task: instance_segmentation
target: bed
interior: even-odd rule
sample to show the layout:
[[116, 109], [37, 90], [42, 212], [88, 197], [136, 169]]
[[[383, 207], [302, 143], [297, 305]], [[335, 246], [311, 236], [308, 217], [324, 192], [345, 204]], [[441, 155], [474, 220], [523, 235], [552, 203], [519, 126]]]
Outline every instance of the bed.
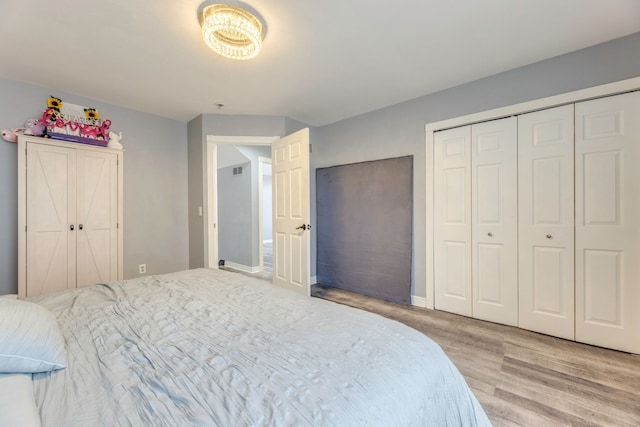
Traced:
[[[0, 314], [16, 310], [11, 319], [27, 316], [15, 326], [0, 317], [0, 382], [0, 399], [5, 406], [0, 413], [21, 408], [14, 417], [24, 417], [20, 425], [40, 422], [44, 426], [420, 426], [490, 425], [485, 413], [456, 368], [434, 342], [414, 329], [374, 314], [319, 299], [300, 296], [252, 277], [220, 270], [199, 269], [102, 284], [29, 298], [25, 301], [0, 302]], [[30, 345], [19, 342], [31, 334], [35, 337]], [[7, 363], [21, 365], [26, 359], [35, 365], [6, 367]], [[14, 326], [22, 330], [6, 332]], [[43, 315], [39, 319], [30, 310]], [[7, 396], [7, 386], [14, 390]]]

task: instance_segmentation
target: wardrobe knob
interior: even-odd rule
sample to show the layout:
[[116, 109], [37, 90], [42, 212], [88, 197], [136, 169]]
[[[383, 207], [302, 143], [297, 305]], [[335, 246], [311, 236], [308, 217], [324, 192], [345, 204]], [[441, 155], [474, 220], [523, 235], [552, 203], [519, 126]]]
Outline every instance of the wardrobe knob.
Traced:
[[487, 236], [492, 237], [493, 235], [490, 231], [489, 233], [488, 231]]
[[70, 230], [73, 231], [74, 231], [75, 227], [73, 224], [71, 225], [70, 226]]
[[552, 235], [551, 234], [547, 234], [546, 237], [547, 239], [551, 239], [552, 237]]

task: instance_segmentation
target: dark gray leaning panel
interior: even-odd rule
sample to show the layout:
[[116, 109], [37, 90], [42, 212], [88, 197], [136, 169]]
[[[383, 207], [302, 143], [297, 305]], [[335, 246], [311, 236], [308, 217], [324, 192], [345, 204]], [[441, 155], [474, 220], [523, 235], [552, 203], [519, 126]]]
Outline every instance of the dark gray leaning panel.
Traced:
[[317, 169], [316, 175], [317, 219], [317, 276], [319, 284], [335, 287], [389, 301], [405, 304], [411, 304], [412, 215], [413, 211], [413, 156], [379, 160]]

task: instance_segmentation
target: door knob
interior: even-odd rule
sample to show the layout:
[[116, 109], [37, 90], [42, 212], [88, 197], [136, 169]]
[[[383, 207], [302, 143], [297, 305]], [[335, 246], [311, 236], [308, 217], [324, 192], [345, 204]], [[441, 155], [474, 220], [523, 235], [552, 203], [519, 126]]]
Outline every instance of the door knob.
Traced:
[[303, 225], [296, 227], [296, 229], [300, 229], [305, 230], [309, 229], [309, 230], [311, 229], [311, 225], [309, 225], [303, 224]]
[[83, 224], [79, 224], [79, 230], [83, 230]]
[[74, 231], [75, 227], [72, 223], [70, 226], [70, 230], [73, 231]]

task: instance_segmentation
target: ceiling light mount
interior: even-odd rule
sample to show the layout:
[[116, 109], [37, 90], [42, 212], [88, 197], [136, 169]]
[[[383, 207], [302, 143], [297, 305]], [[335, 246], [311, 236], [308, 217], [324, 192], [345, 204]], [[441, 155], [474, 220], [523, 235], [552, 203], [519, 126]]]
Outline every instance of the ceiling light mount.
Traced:
[[230, 4], [211, 4], [203, 8], [201, 17], [202, 35], [205, 42], [213, 51], [227, 58], [238, 60], [247, 60], [256, 57], [261, 50], [263, 37], [263, 26], [260, 20], [251, 13], [244, 9]]

